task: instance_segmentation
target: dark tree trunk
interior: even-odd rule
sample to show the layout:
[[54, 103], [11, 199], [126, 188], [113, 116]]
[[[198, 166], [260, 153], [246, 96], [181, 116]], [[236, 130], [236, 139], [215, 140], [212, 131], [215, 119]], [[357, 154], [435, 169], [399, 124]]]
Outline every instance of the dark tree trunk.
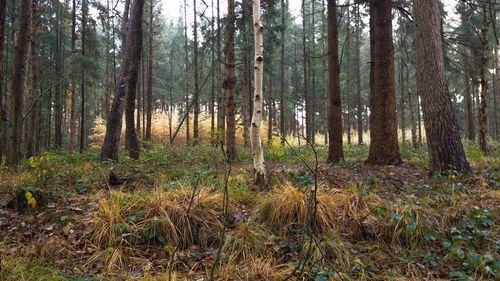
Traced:
[[31, 37], [30, 44], [31, 42], [30, 53], [31, 81], [31, 92], [32, 102], [30, 111], [27, 117], [28, 124], [27, 122], [26, 149], [26, 157], [32, 157], [35, 153], [35, 146], [38, 128], [38, 121], [40, 101], [39, 88], [39, 73], [38, 66], [39, 68], [38, 57], [38, 23], [37, 18], [38, 4], [38, 0], [32, 0], [31, 21]]
[[415, 41], [417, 61], [417, 81], [421, 99], [430, 158], [430, 171], [435, 172], [442, 172], [452, 169], [461, 172], [469, 172], [470, 170], [460, 138], [458, 125], [454, 113], [445, 75], [444, 58], [442, 50], [442, 39], [440, 31], [439, 0], [414, 0], [414, 12], [416, 27], [416, 36]]
[[270, 146], [272, 141], [273, 133], [273, 122], [274, 116], [273, 105], [273, 82], [272, 78], [269, 78], [268, 83], [269, 90], [269, 94], [267, 96], [267, 102], [268, 120], [267, 145]]
[[227, 123], [226, 138], [227, 146], [226, 151], [227, 157], [229, 161], [237, 161], [236, 140], [236, 114], [235, 91], [236, 78], [235, 71], [235, 56], [234, 41], [235, 27], [234, 23], [235, 19], [234, 4], [235, 6], [234, 0], [228, 0], [228, 19], [225, 30], [225, 49], [226, 77], [223, 83], [223, 88], [225, 89], [226, 105], [226, 119]]
[[[86, 77], [84, 68], [81, 74], [81, 84], [80, 88], [81, 92], [80, 125], [80, 153], [84, 153], [83, 152], [85, 148], [86, 141], [85, 118], [85, 102], [86, 98], [85, 87], [86, 80], [85, 75]], [[86, 53], [85, 47], [86, 43], [86, 18], [88, 10], [87, 5], [87, 0], [82, 0], [82, 24], [81, 53], [82, 57], [85, 57]]]
[[194, 88], [193, 101], [194, 105], [193, 124], [193, 139], [196, 144], [199, 140], [199, 116], [200, 112], [199, 91], [199, 83], [198, 78], [199, 80], [198, 67], [198, 29], [197, 16], [196, 0], [193, 0], [194, 25], [193, 32], [193, 38], [194, 36], [193, 45], [193, 49], [194, 55], [193, 59], [194, 63], [193, 62], [194, 70]]
[[480, 94], [479, 121], [479, 141], [480, 147], [482, 151], [486, 152], [488, 151], [487, 144], [487, 104], [488, 82], [487, 78], [488, 72], [488, 55], [489, 51], [488, 40], [489, 13], [488, 5], [485, 2], [483, 5], [483, 22], [481, 34], [481, 43], [482, 47], [481, 58], [481, 65], [480, 70], [481, 74], [481, 90]]
[[32, 0], [20, 0], [19, 17], [19, 24], [18, 41], [16, 46], [11, 88], [10, 109], [8, 138], [6, 160], [6, 164], [10, 165], [14, 165], [18, 163], [21, 157], [22, 118], [24, 97], [26, 88], [26, 80], [27, 60], [29, 52], [30, 17], [30, 13], [32, 6]]
[[305, 114], [305, 121], [306, 133], [305, 135], [308, 141], [312, 141], [311, 129], [312, 125], [310, 119], [311, 114], [311, 110], [309, 92], [309, 76], [308, 67], [309, 63], [308, 56], [306, 34], [306, 12], [305, 10], [306, 6], [305, 4], [306, 0], [302, 0], [302, 37], [303, 59], [303, 69], [304, 71], [303, 75], [304, 79], [304, 100], [305, 106], [304, 110]]
[[[71, 151], [76, 148], [77, 139], [76, 116], [76, 79], [72, 79], [70, 83], [71, 83], [70, 90], [70, 125], [69, 123], [70, 129], [70, 143], [69, 147]], [[74, 56], [76, 55], [76, 42], [77, 38], [76, 33], [76, 0], [73, 0], [72, 4], [71, 35], [71, 55]]]
[[[127, 47], [128, 56], [130, 60], [126, 90], [126, 108], [125, 112], [126, 126], [125, 144], [131, 158], [136, 160], [139, 159], [140, 148], [134, 121], [135, 111], [136, 107], [135, 103], [136, 97], [136, 92], [139, 75], [139, 71], [142, 53], [143, 39], [143, 32], [142, 25], [143, 11], [145, 0], [135, 0], [132, 4], [130, 12], [130, 19], [128, 24]], [[152, 63], [149, 66], [151, 72]], [[148, 94], [148, 104], [150, 97], [148, 92]], [[152, 56], [151, 49], [150, 51], [150, 56]]]
[[329, 148], [327, 162], [336, 163], [343, 159], [342, 114], [341, 97], [340, 86], [340, 73], [338, 49], [338, 37], [337, 14], [336, 0], [327, 0], [328, 13], [328, 61], [329, 85], [328, 83], [329, 93], [328, 128]]
[[124, 107], [122, 103], [126, 94], [126, 85], [129, 73], [130, 58], [127, 56], [128, 46], [128, 42], [126, 41], [126, 37], [130, 4], [130, 0], [126, 0], [125, 3], [120, 32], [122, 41], [122, 60], [121, 71], [118, 83], [119, 83], [116, 87], [116, 92], [112, 102], [110, 112], [109, 112], [106, 124], [106, 132], [100, 156], [101, 161], [107, 161], [109, 160], [118, 161], [118, 151], [120, 142]]
[[[59, 83], [55, 86], [54, 93], [55, 91], [54, 102], [54, 133], [55, 139], [54, 148], [58, 149], [62, 148], [62, 131], [63, 109], [61, 89], [61, 85]], [[62, 33], [61, 28], [62, 11], [61, 4], [57, 2], [55, 24], [56, 39], [55, 46], [55, 52], [54, 61], [56, 73], [56, 77], [62, 77], [61, 68], [61, 59], [62, 48], [61, 39]]]
[[3, 124], [5, 119], [6, 119], [3, 101], [4, 95], [4, 64], [5, 63], [4, 58], [5, 29], [6, 15], [6, 7], [7, 1], [0, 1], [0, 85], [0, 143], [0, 161], [1, 163], [4, 151], [3, 138], [2, 139], [3, 131]]
[[281, 0], [281, 7], [282, 11], [281, 18], [281, 41], [280, 64], [280, 98], [279, 103], [280, 119], [279, 117], [280, 122], [280, 126], [281, 144], [284, 145], [286, 136], [285, 125], [285, 66], [285, 35], [286, 25], [285, 18], [287, 10], [287, 7], [284, 0]]
[[469, 66], [469, 61], [467, 56], [467, 52], [468, 48], [464, 48], [463, 62], [464, 66], [464, 84], [465, 88], [464, 97], [466, 108], [465, 107], [466, 117], [466, 127], [467, 137], [469, 141], [474, 141], [476, 136], [475, 129], [474, 114], [472, 97], [471, 84], [470, 79], [471, 81], [471, 76]]
[[356, 37], [355, 41], [356, 55], [356, 64], [355, 68], [356, 74], [356, 87], [357, 109], [357, 120], [358, 142], [359, 145], [363, 144], [363, 100], [361, 94], [361, 78], [360, 63], [361, 57], [360, 52], [361, 46], [361, 34], [362, 32], [360, 24], [361, 20], [359, 8], [359, 2], [356, 6]]
[[[147, 117], [146, 124], [146, 134], [145, 139], [150, 142], [152, 138], [152, 124], [153, 102], [153, 69], [154, 49], [153, 38], [154, 34], [153, 21], [153, 0], [150, 1], [149, 26], [148, 51], [148, 63], [147, 86], [147, 109], [146, 119]], [[140, 62], [139, 59], [138, 66]]]
[[370, 32], [371, 66], [371, 74], [370, 78], [371, 90], [370, 103], [371, 107], [370, 124], [370, 150], [367, 162], [371, 164], [384, 165], [400, 164], [401, 160], [399, 151], [396, 112], [396, 104], [394, 72], [394, 52], [392, 32], [392, 0], [380, 0], [378, 1], [370, 1]]
[[225, 118], [226, 114], [225, 111], [226, 105], [225, 96], [222, 92], [222, 65], [221, 42], [221, 27], [220, 22], [221, 24], [220, 13], [220, 0], [217, 0], [217, 31], [216, 42], [217, 64], [217, 101], [218, 107], [217, 133], [217, 143], [219, 143], [224, 139], [225, 123]]

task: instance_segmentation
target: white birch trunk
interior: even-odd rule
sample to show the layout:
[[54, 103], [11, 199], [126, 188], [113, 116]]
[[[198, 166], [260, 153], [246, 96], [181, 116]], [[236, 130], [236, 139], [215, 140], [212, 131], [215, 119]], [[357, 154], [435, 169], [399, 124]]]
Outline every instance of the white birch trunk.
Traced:
[[254, 94], [254, 104], [250, 135], [252, 148], [254, 168], [255, 178], [255, 184], [262, 188], [266, 188], [268, 183], [267, 179], [267, 175], [264, 160], [264, 156], [260, 134], [262, 118], [263, 96], [263, 74], [264, 70], [263, 68], [264, 64], [263, 51], [264, 51], [263, 44], [263, 26], [261, 18], [260, 4], [260, 0], [253, 0], [253, 16], [254, 30], [255, 52], [254, 80], [255, 85]]

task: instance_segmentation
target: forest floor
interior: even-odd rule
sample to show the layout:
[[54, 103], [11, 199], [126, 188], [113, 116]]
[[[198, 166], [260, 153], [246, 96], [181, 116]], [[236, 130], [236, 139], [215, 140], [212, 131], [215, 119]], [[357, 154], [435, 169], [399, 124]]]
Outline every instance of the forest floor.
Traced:
[[[63, 152], [50, 152], [28, 160], [15, 168], [0, 167], [0, 206], [6, 206], [12, 200], [23, 206], [24, 214], [7, 207], [0, 208], [0, 280], [169, 280], [169, 275], [175, 280], [209, 280], [212, 272], [215, 280], [492, 280], [500, 278], [500, 145], [493, 144], [491, 153], [484, 155], [475, 144], [466, 144], [467, 155], [474, 171], [472, 175], [429, 175], [426, 169], [428, 160], [425, 148], [415, 150], [405, 146], [401, 148], [404, 163], [397, 166], [382, 167], [366, 165], [368, 146], [347, 146], [345, 152], [346, 160], [337, 165], [325, 165], [327, 147], [317, 146], [316, 153], [309, 147], [284, 148], [276, 144], [266, 150], [266, 159], [270, 173], [271, 185], [268, 191], [257, 191], [252, 185], [251, 153], [240, 149], [240, 163], [226, 166], [220, 149], [202, 145], [177, 147], [153, 145], [142, 153], [140, 161], [132, 161], [123, 155], [119, 164], [99, 164], [97, 149], [80, 155]], [[223, 203], [225, 186], [229, 192], [227, 208]], [[316, 154], [320, 160], [316, 168]]]

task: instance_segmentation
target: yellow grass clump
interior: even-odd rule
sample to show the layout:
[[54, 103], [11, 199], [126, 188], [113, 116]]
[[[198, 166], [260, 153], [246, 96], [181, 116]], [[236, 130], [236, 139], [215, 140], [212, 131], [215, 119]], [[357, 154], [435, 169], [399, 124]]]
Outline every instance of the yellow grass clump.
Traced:
[[[94, 214], [91, 235], [91, 242], [100, 249], [122, 245], [158, 244], [185, 247], [196, 245], [203, 247], [209, 246], [219, 239], [217, 230], [221, 229], [223, 224], [222, 195], [209, 188], [199, 188], [193, 198], [193, 189], [189, 186], [183, 186], [176, 189], [165, 191], [159, 188], [148, 191], [138, 191], [133, 195], [113, 191], [109, 199], [101, 199], [97, 210]], [[228, 209], [232, 213], [232, 206]]]
[[250, 258], [259, 258], [264, 254], [267, 248], [266, 245], [269, 235], [262, 227], [245, 224], [241, 224], [234, 230], [230, 232], [224, 244], [223, 251], [228, 256], [228, 262], [231, 263], [242, 260], [246, 260]]

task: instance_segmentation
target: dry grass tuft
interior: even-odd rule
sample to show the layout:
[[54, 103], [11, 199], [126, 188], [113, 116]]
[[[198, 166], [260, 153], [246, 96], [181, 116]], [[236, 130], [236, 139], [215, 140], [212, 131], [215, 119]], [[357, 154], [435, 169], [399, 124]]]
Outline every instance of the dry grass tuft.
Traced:
[[241, 224], [234, 230], [230, 232], [224, 244], [223, 251], [227, 256], [230, 264], [242, 260], [246, 260], [250, 258], [260, 258], [265, 252], [267, 248], [266, 245], [269, 235], [265, 230], [258, 226], [253, 226], [246, 224]]
[[[258, 204], [254, 213], [254, 219], [270, 228], [274, 233], [283, 234], [293, 226], [304, 226], [310, 216], [309, 203], [310, 198], [309, 194], [295, 187], [289, 183], [286, 183], [271, 192]], [[377, 204], [377, 198], [368, 196], [348, 190], [327, 190], [319, 189], [317, 196], [317, 205], [316, 216], [314, 224], [318, 233], [325, 233], [335, 228], [340, 224], [352, 225], [353, 220], [363, 220]]]
[[287, 265], [278, 265], [275, 259], [269, 258], [252, 258], [247, 260], [243, 260], [240, 264], [226, 263], [218, 272], [217, 280], [224, 281], [280, 281], [285, 279], [286, 277], [293, 269]]
[[257, 204], [254, 216], [256, 221], [265, 225], [274, 232], [280, 234], [286, 233], [289, 228], [295, 225], [305, 225], [308, 215], [308, 196], [299, 189], [293, 186], [289, 183], [284, 184], [284, 185], [277, 187], [266, 196], [262, 201]]
[[338, 272], [347, 272], [351, 264], [351, 259], [349, 251], [352, 248], [350, 243], [345, 241], [334, 231], [330, 231], [320, 238], [322, 239], [317, 239], [316, 242], [312, 242], [308, 241], [305, 245], [305, 253], [311, 252], [310, 264], [320, 266], [327, 268], [333, 265]]
[[[183, 186], [179, 188], [167, 191], [157, 188], [151, 191], [138, 191], [133, 195], [129, 195], [119, 192], [112, 192], [110, 199], [100, 199], [98, 211], [94, 213], [92, 226], [91, 239], [94, 245], [102, 249], [121, 245], [142, 245], [146, 244], [179, 245], [183, 248], [195, 245], [207, 247], [218, 240], [217, 230], [222, 228], [223, 223], [222, 208], [222, 195], [209, 188], [201, 188], [191, 202], [193, 190], [190, 186]], [[230, 216], [233, 208], [230, 208]], [[189, 208], [189, 216], [186, 215]]]
[[93, 224], [92, 239], [94, 244], [102, 248], [106, 248], [116, 244], [123, 233], [126, 229], [130, 229], [131, 226], [124, 221], [124, 213], [132, 207], [127, 203], [129, 196], [127, 194], [119, 192], [112, 192], [110, 199], [107, 200], [103, 198], [99, 200], [99, 208], [93, 217]]

